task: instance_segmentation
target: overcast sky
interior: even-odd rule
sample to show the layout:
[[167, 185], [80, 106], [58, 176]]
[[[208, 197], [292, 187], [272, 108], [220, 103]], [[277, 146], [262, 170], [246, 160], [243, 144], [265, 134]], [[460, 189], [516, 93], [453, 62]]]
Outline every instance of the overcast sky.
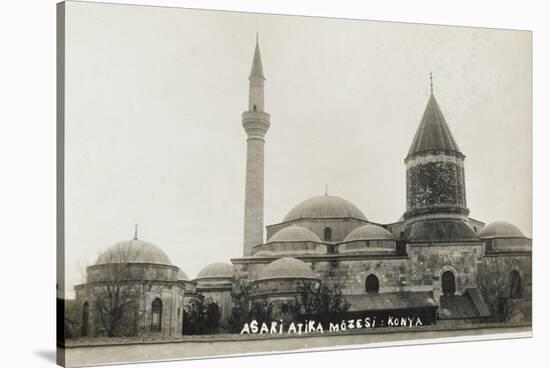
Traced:
[[405, 157], [429, 96], [429, 72], [433, 71], [435, 95], [457, 142], [465, 156], [467, 201], [472, 217], [487, 222], [502, 220], [516, 224], [526, 235], [531, 236], [531, 33], [517, 31], [237, 13], [90, 3], [69, 3], [67, 16], [66, 57], [66, 256], [68, 287], [82, 281], [83, 267], [93, 263], [101, 251], [119, 241], [131, 239], [134, 224], [139, 224], [139, 237], [161, 247], [173, 262], [193, 278], [205, 265], [242, 255], [246, 137], [240, 118], [248, 103], [248, 79], [256, 35], [259, 31], [265, 82], [265, 111], [271, 114], [271, 127], [266, 136], [265, 181], [265, 225], [276, 223], [298, 202], [325, 192], [350, 200], [373, 222], [394, 223], [405, 210]]

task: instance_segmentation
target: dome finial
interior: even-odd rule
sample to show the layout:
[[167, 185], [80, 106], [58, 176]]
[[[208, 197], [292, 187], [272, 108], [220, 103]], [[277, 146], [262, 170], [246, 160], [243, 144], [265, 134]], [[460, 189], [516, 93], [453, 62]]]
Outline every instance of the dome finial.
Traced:
[[433, 93], [433, 76], [431, 70], [430, 72], [430, 91], [432, 95]]
[[134, 236], [133, 240], [138, 240], [138, 224], [135, 224], [134, 232]]

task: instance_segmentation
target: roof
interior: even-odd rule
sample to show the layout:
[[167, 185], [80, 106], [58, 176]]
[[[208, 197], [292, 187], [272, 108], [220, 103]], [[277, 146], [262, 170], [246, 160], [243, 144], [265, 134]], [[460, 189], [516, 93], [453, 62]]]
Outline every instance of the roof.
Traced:
[[259, 272], [257, 280], [280, 279], [294, 278], [309, 279], [318, 279], [310, 267], [302, 261], [295, 258], [288, 257], [284, 257], [276, 260], [267, 265]]
[[263, 70], [260, 51], [258, 37], [256, 40], [256, 44], [255, 48], [253, 61], [250, 74], [250, 77], [256, 76], [265, 79], [263, 72]]
[[430, 97], [408, 153], [408, 156], [427, 151], [440, 150], [460, 153], [460, 149], [454, 139], [437, 102], [432, 92]]
[[380, 226], [372, 224], [368, 224], [357, 228], [347, 235], [344, 240], [345, 242], [359, 240], [395, 240], [391, 232]]
[[310, 230], [306, 228], [299, 226], [295, 225], [291, 225], [278, 231], [269, 238], [268, 242], [300, 241], [322, 242], [321, 241], [318, 236]]
[[216, 278], [233, 278], [233, 269], [232, 265], [225, 263], [221, 262], [217, 262], [208, 265], [201, 270], [195, 279]]
[[363, 220], [367, 220], [364, 214], [352, 203], [342, 198], [334, 196], [325, 195], [310, 198], [296, 205], [284, 218], [283, 222], [291, 221], [304, 218], [354, 218]]
[[507, 222], [502, 221], [498, 221], [487, 224], [478, 234], [479, 237], [484, 239], [493, 238], [511, 238], [526, 237], [519, 228], [514, 225]]
[[406, 231], [405, 236], [409, 241], [418, 242], [439, 242], [472, 241], [479, 241], [478, 237], [472, 228], [464, 222], [459, 220], [426, 220], [413, 223]]
[[464, 295], [458, 296], [457, 295], [449, 296], [442, 295], [440, 298], [440, 307], [439, 314], [441, 319], [460, 319], [481, 318], [490, 317], [490, 312], [478, 289], [467, 289]]
[[158, 247], [149, 242], [136, 239], [120, 242], [110, 247], [99, 256], [96, 262], [96, 265], [119, 263], [147, 263], [168, 265], [172, 265], [170, 260], [166, 254]]
[[437, 304], [428, 292], [390, 292], [386, 293], [370, 294], [348, 295], [345, 296], [347, 302], [350, 303], [350, 312], [359, 311], [397, 310], [405, 309], [418, 308], [437, 307]]

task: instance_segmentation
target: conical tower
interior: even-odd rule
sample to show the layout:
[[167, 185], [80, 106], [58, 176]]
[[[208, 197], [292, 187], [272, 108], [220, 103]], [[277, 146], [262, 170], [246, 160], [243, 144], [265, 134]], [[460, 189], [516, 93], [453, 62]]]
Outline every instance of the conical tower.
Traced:
[[431, 91], [427, 105], [405, 160], [407, 173], [406, 178], [406, 183], [407, 204], [404, 216], [406, 226], [418, 221], [440, 219], [466, 221], [469, 213], [466, 202], [464, 170], [464, 157], [453, 137], [442, 112], [433, 93], [433, 86], [430, 82]]
[[242, 114], [242, 124], [247, 134], [247, 149], [244, 222], [244, 238], [243, 255], [248, 256], [252, 254], [252, 246], [263, 243], [264, 190], [264, 137], [270, 125], [270, 115], [264, 112], [264, 77], [259, 45], [257, 36], [253, 61], [249, 78], [249, 109]]

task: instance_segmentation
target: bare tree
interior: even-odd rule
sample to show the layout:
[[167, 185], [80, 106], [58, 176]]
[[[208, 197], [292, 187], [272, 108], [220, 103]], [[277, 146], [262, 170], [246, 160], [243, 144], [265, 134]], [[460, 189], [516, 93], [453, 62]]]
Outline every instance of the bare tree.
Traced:
[[516, 270], [518, 265], [518, 261], [514, 259], [505, 257], [486, 257], [484, 262], [479, 266], [477, 280], [478, 286], [492, 314], [492, 319], [496, 322], [504, 322], [509, 320], [511, 316], [513, 307], [512, 290], [512, 271]]
[[144, 328], [143, 317], [145, 313], [145, 284], [141, 275], [134, 275], [131, 265], [139, 256], [139, 250], [129, 244], [123, 244], [103, 255], [99, 258], [99, 264], [88, 267], [87, 282], [82, 287], [83, 296], [89, 303], [93, 311], [96, 326], [99, 330], [97, 334], [111, 337], [120, 336], [134, 336], [139, 334], [140, 330]]

